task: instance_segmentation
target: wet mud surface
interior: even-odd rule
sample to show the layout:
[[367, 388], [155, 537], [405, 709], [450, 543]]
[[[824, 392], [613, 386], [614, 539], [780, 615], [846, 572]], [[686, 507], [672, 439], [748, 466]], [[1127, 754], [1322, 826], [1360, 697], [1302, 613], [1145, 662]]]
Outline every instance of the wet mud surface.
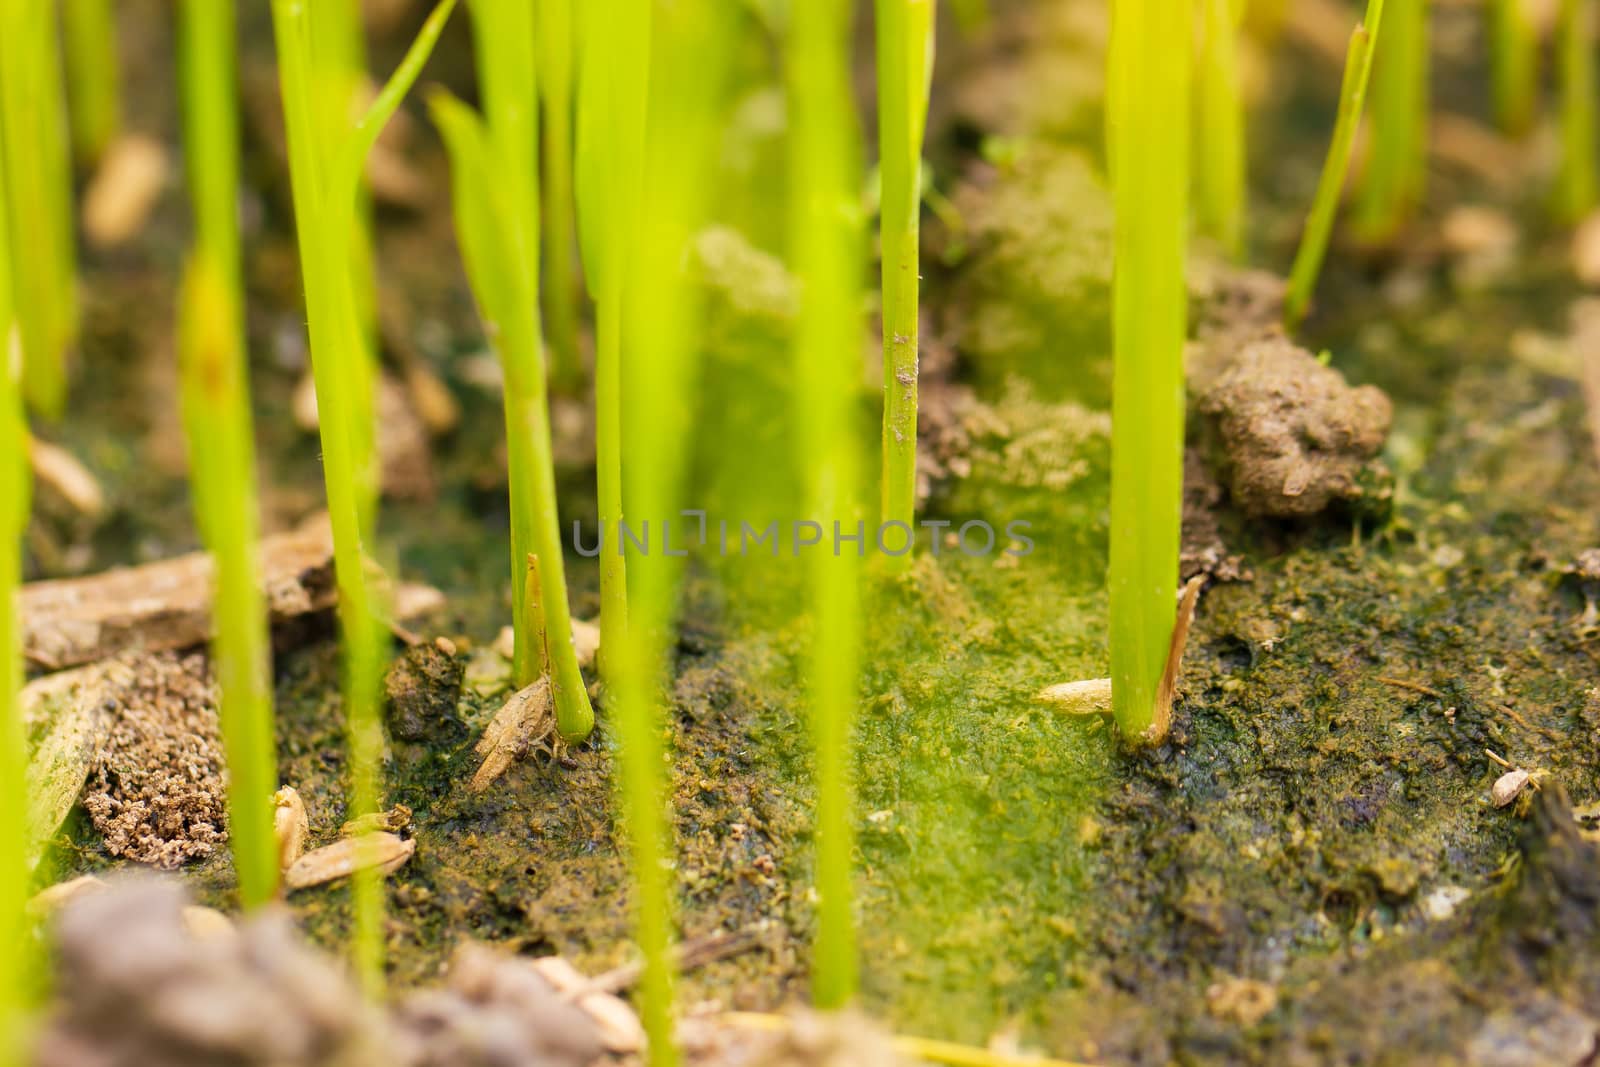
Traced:
[[[1468, 290], [1432, 250], [1377, 259], [1337, 250], [1305, 341], [1353, 386], [1383, 389], [1394, 412], [1381, 460], [1394, 477], [1381, 514], [1339, 508], [1314, 518], [1249, 518], [1220, 470], [1190, 509], [1218, 561], [1191, 634], [1170, 745], [1138, 760], [1120, 755], [1109, 722], [1058, 716], [1033, 698], [1044, 685], [1104, 676], [1109, 443], [1108, 201], [1094, 146], [1103, 26], [1081, 15], [1002, 4], [993, 34], [947, 48], [953, 100], [934, 126], [935, 179], [958, 213], [929, 223], [931, 343], [953, 349], [947, 381], [968, 391], [940, 429], [952, 451], [931, 474], [928, 517], [1033, 522], [1030, 556], [925, 554], [904, 577], [872, 572], [859, 727], [859, 883], [865, 1011], [897, 1030], [982, 1044], [995, 1035], [1096, 1064], [1588, 1063], [1600, 1037], [1600, 856], [1592, 837], [1600, 794], [1600, 641], [1579, 560], [1600, 544], [1600, 483], [1576, 361], [1564, 347], [1572, 298], [1560, 241], [1531, 222], [1514, 268]], [[379, 216], [385, 280], [410, 306], [416, 343], [462, 404], [460, 425], [433, 444], [433, 501], [386, 504], [382, 521], [390, 565], [447, 591], [450, 605], [421, 629], [454, 642], [414, 670], [392, 722], [384, 802], [411, 808], [415, 856], [388, 879], [390, 980], [399, 991], [433, 983], [462, 939], [490, 941], [523, 955], [563, 954], [590, 974], [629, 962], [629, 889], [615, 822], [604, 692], [595, 737], [580, 747], [517, 762], [482, 795], [469, 792], [478, 736], [508, 694], [492, 641], [508, 615], [497, 397], [446, 224], [444, 166], [430, 133], [412, 151], [437, 204]], [[708, 560], [693, 567], [664, 725], [672, 751], [680, 935], [752, 931], [754, 948], [687, 973], [684, 1002], [768, 1010], [803, 1002], [811, 905], [808, 749], [798, 671], [805, 624], [782, 611], [784, 588], [742, 604], [749, 575]], [[181, 241], [181, 190], [169, 189], [141, 250], [89, 260], [85, 364], [70, 421], [50, 435], [80, 455], [107, 488], [109, 517], [94, 527], [46, 504], [31, 538], [38, 576], [87, 572], [191, 549], [167, 319]], [[251, 322], [268, 525], [291, 526], [320, 500], [316, 448], [288, 412], [305, 361], [282, 188], [252, 195]], [[787, 280], [757, 211], [730, 201], [727, 232], [701, 256], [711, 296], [710, 361], [755, 398], [770, 388], [761, 365], [786, 359]], [[334, 841], [344, 820], [343, 741], [332, 625], [309, 624], [276, 659], [280, 776], [306, 799], [312, 847]], [[1289, 39], [1271, 77], [1278, 102], [1259, 121], [1261, 263], [1286, 263], [1331, 118], [1337, 74]], [[349, 929], [348, 889], [338, 884], [294, 893], [289, 904], [312, 941], [337, 948]], [[750, 175], [767, 174], [775, 142], [758, 119], [775, 86], [751, 81], [731, 140]], [[108, 840], [74, 819], [53, 866], [61, 876], [108, 866]], [[228, 908], [233, 876], [222, 848], [186, 869], [202, 902]], [[592, 517], [591, 473], [578, 461], [560, 471], [565, 507]], [[1511, 805], [1495, 807], [1490, 790], [1505, 771], [1485, 749], [1539, 780]], [[1017, 102], [1020, 72], [1056, 71], [1050, 113]], [[591, 618], [598, 602], [592, 561], [570, 560], [575, 611]], [[1441, 201], [1502, 196], [1449, 171], [1436, 176]], [[740, 476], [737, 456], [701, 470], [710, 500]], [[442, 77], [462, 80], [465, 33], [446, 38]], [[128, 73], [151, 84], [169, 68], [160, 45]], [[1466, 61], [1441, 33], [1445, 81], [1454, 86]]]

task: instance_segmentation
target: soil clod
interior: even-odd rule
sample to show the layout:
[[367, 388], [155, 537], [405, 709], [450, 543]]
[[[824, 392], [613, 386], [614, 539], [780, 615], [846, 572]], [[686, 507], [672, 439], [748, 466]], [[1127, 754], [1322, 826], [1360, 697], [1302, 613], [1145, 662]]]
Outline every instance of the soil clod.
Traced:
[[385, 679], [387, 720], [391, 736], [398, 740], [417, 742], [439, 740], [441, 732], [454, 722], [465, 666], [459, 659], [447, 653], [435, 643], [422, 643], [406, 649], [390, 668]]
[[1235, 503], [1249, 516], [1267, 518], [1308, 518], [1338, 503], [1378, 504], [1386, 495], [1387, 471], [1377, 459], [1391, 424], [1392, 406], [1387, 396], [1374, 386], [1349, 387], [1343, 376], [1282, 336], [1267, 336], [1251, 342], [1215, 374], [1197, 382], [1199, 410], [1206, 419], [1212, 462]]

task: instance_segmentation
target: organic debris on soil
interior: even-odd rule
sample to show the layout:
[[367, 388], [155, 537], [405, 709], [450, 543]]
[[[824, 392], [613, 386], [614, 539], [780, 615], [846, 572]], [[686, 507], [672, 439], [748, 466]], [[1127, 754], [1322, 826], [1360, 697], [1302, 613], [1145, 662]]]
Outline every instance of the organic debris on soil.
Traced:
[[129, 660], [128, 686], [106, 697], [109, 726], [82, 802], [108, 853], [167, 870], [209, 855], [226, 840], [226, 793], [215, 691], [204, 656], [166, 653]]

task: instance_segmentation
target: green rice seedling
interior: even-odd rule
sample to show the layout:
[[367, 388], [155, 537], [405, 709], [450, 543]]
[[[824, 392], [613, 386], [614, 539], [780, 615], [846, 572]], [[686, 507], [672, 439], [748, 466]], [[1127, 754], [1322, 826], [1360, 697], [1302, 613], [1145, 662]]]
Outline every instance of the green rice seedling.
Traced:
[[[851, 4], [846, 0], [815, 0], [792, 7], [787, 68], [790, 124], [790, 251], [802, 295], [796, 333], [794, 373], [798, 454], [804, 471], [806, 512], [822, 524], [854, 525], [859, 461], [855, 453], [852, 408], [859, 367], [861, 220], [856, 206], [861, 164], [850, 86]], [[854, 835], [851, 754], [858, 681], [860, 609], [856, 555], [819, 552], [806, 559], [811, 641], [806, 676], [815, 757], [818, 923], [812, 967], [812, 998], [820, 1008], [840, 1008], [854, 997], [858, 980], [851, 869]]]
[[117, 46], [115, 11], [111, 0], [63, 0], [62, 9], [73, 149], [79, 161], [86, 164], [97, 161], [121, 128], [120, 67]]
[[24, 395], [33, 410], [49, 418], [61, 413], [66, 393], [66, 354], [77, 334], [77, 310], [71, 172], [53, 4], [48, 0], [0, 0], [0, 138], [4, 139], [5, 189], [12, 220], [11, 235], [13, 305], [22, 338]]
[[1429, 126], [1429, 0], [1391, 0], [1386, 27], [1376, 43], [1371, 148], [1357, 209], [1356, 226], [1361, 239], [1375, 244], [1392, 240], [1422, 200], [1426, 179]]
[[621, 653], [614, 662], [619, 769], [618, 794], [631, 855], [636, 938], [644, 961], [641, 1008], [655, 1064], [674, 1064], [671, 945], [674, 907], [670, 869], [671, 836], [665, 816], [669, 801], [662, 744], [666, 721], [660, 694], [669, 687], [668, 670], [682, 562], [678, 555], [695, 537], [693, 520], [673, 520], [684, 510], [699, 367], [699, 288], [685, 275], [690, 246], [708, 211], [724, 90], [736, 35], [736, 11], [727, 4], [667, 4], [656, 7], [651, 47], [653, 67], [644, 170], [648, 176], [633, 257], [627, 311], [624, 380], [628, 382], [625, 452], [628, 514], [650, 520], [656, 537], [649, 551], [630, 558], [631, 614]]
[[[935, 9], [933, 0], [877, 0], [877, 41], [880, 168], [882, 186], [880, 222], [884, 387], [882, 434], [882, 523], [901, 522], [907, 531], [914, 530], [917, 436], [920, 261], [921, 158], [931, 79]], [[893, 558], [906, 566], [912, 556], [909, 551]]]
[[1558, 182], [1557, 212], [1564, 223], [1577, 223], [1595, 208], [1600, 189], [1597, 126], [1600, 122], [1595, 95], [1600, 92], [1595, 73], [1595, 54], [1596, 6], [1593, 0], [1562, 0], [1560, 25], [1561, 115], [1562, 160]]
[[232, 295], [213, 259], [202, 251], [191, 260], [182, 291], [180, 343], [184, 421], [189, 448], [192, 487], [198, 524], [215, 564], [213, 664], [221, 693], [220, 719], [229, 776], [229, 835], [241, 900], [247, 909], [262, 906], [275, 896], [278, 879], [278, 858], [272, 823], [272, 796], [277, 783], [268, 633], [256, 559], [257, 529], [253, 442], [245, 362]]
[[1489, 19], [1492, 100], [1495, 119], [1501, 130], [1512, 135], [1524, 135], [1532, 126], [1536, 113], [1539, 73], [1539, 44], [1526, 8], [1528, 0], [1490, 0]]
[[[505, 372], [504, 400], [510, 467], [512, 577], [515, 606], [514, 676], [519, 687], [532, 683], [549, 663], [560, 734], [571, 744], [589, 735], [595, 721], [574, 648], [563, 563], [539, 315], [537, 120], [531, 8], [517, 0], [480, 0], [473, 10], [486, 121], [443, 91], [430, 97], [430, 109], [451, 153], [457, 225], [466, 265], [482, 313]], [[540, 559], [542, 604], [529, 603], [528, 559]]]
[[[379, 706], [382, 636], [367, 575], [361, 475], [356, 469], [363, 432], [370, 443], [371, 428], [355, 426], [363, 411], [371, 412], [369, 392], [364, 409], [355, 392], [371, 388], [371, 359], [357, 313], [349, 239], [355, 225], [361, 167], [373, 143], [421, 71], [454, 5], [454, 0], [440, 0], [396, 71], [362, 116], [336, 145], [324, 145], [314, 117], [331, 103], [318, 95], [327, 87], [317, 79], [311, 43], [324, 5], [297, 0], [273, 0], [272, 9], [289, 146], [291, 177], [319, 413], [326, 489], [333, 533], [344, 650], [344, 697], [349, 753], [349, 810], [358, 813], [376, 810], [382, 734]], [[383, 889], [376, 870], [363, 869], [352, 879], [355, 965], [364, 986], [375, 993], [383, 983]]]
[[1229, 257], [1238, 260], [1243, 254], [1244, 222], [1247, 201], [1245, 123], [1237, 52], [1241, 10], [1240, 0], [1204, 0], [1198, 77], [1197, 178], [1197, 224], [1201, 233], [1215, 240]]
[[1326, 252], [1346, 177], [1361, 117], [1382, 18], [1384, 0], [1369, 0], [1365, 19], [1355, 27], [1349, 42], [1334, 133], [1291, 272], [1285, 303], [1284, 326], [1292, 330], [1303, 320], [1308, 310]]
[[[312, 14], [314, 27], [310, 42], [310, 63], [318, 100], [313, 127], [323, 154], [331, 158], [347, 137], [350, 126], [367, 106], [368, 80], [367, 56], [360, 0], [317, 0]], [[352, 391], [356, 408], [353, 443], [363, 530], [371, 530], [381, 489], [380, 461], [376, 453], [375, 390], [378, 345], [375, 259], [370, 202], [363, 173], [357, 175], [352, 227], [347, 238], [355, 316], [369, 359], [351, 369], [371, 380]]]
[[1127, 744], [1160, 742], [1157, 690], [1175, 624], [1185, 406], [1183, 359], [1187, 315], [1185, 281], [1189, 152], [1187, 123], [1172, 123], [1171, 116], [1188, 114], [1191, 5], [1185, 0], [1116, 0], [1109, 68], [1109, 146], [1115, 205], [1113, 316], [1114, 356], [1110, 571], [1110, 633], [1114, 716]]
[[184, 417], [197, 522], [215, 564], [213, 661], [221, 693], [220, 719], [229, 773], [229, 837], [243, 904], [251, 909], [267, 903], [278, 890], [278, 858], [273, 832], [271, 798], [277, 784], [269, 637], [256, 555], [258, 528], [254, 445], [244, 324], [237, 212], [238, 154], [234, 11], [230, 5], [208, 0], [183, 0], [181, 15], [181, 67], [186, 156], [195, 222], [196, 246], [181, 294], [179, 345]]
[[595, 399], [598, 515], [602, 547], [600, 558], [601, 608], [600, 669], [608, 676], [607, 649], [620, 649], [628, 622], [626, 563], [622, 549], [623, 491], [621, 366], [628, 266], [640, 221], [653, 3], [649, 0], [619, 0], [615, 5], [587, 4], [581, 8], [580, 39], [584, 50], [580, 70], [576, 172], [579, 234], [587, 278], [596, 307]]
[[0, 1067], [22, 1067], [25, 1057], [22, 1016], [27, 1006], [32, 954], [27, 949], [25, 909], [30, 886], [32, 842], [28, 840], [26, 777], [27, 753], [19, 697], [23, 682], [18, 604], [23, 542], [29, 507], [30, 474], [25, 458], [28, 452], [18, 372], [19, 326], [13, 314], [7, 216], [4, 202], [0, 199], [0, 940], [5, 947], [0, 953]]
[[541, 139], [544, 169], [543, 193], [544, 314], [549, 350], [549, 379], [554, 388], [575, 392], [582, 384], [583, 371], [579, 355], [579, 297], [575, 255], [577, 241], [573, 180], [573, 103], [576, 59], [578, 48], [572, 0], [539, 0], [537, 7], [539, 94], [541, 105]]

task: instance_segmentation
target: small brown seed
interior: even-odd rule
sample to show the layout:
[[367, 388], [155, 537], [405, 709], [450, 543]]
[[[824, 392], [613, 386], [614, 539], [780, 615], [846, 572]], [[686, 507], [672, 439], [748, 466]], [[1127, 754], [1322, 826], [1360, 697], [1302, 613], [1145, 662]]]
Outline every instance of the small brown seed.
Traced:
[[1506, 773], [1496, 780], [1491, 789], [1491, 798], [1496, 808], [1503, 808], [1514, 802], [1528, 787], [1533, 777], [1527, 770], [1514, 769]]
[[385, 874], [392, 873], [405, 863], [415, 851], [415, 842], [386, 832], [378, 832], [355, 837], [349, 837], [301, 856], [284, 875], [286, 889], [297, 890], [324, 884], [350, 875], [360, 869], [375, 869]]
[[1039, 701], [1049, 704], [1066, 714], [1078, 716], [1109, 715], [1112, 710], [1112, 682], [1108, 677], [1053, 685], [1040, 692], [1037, 697]]
[[277, 842], [280, 870], [287, 870], [301, 857], [308, 832], [308, 816], [302, 799], [295, 788], [285, 785], [274, 794], [274, 834]]

